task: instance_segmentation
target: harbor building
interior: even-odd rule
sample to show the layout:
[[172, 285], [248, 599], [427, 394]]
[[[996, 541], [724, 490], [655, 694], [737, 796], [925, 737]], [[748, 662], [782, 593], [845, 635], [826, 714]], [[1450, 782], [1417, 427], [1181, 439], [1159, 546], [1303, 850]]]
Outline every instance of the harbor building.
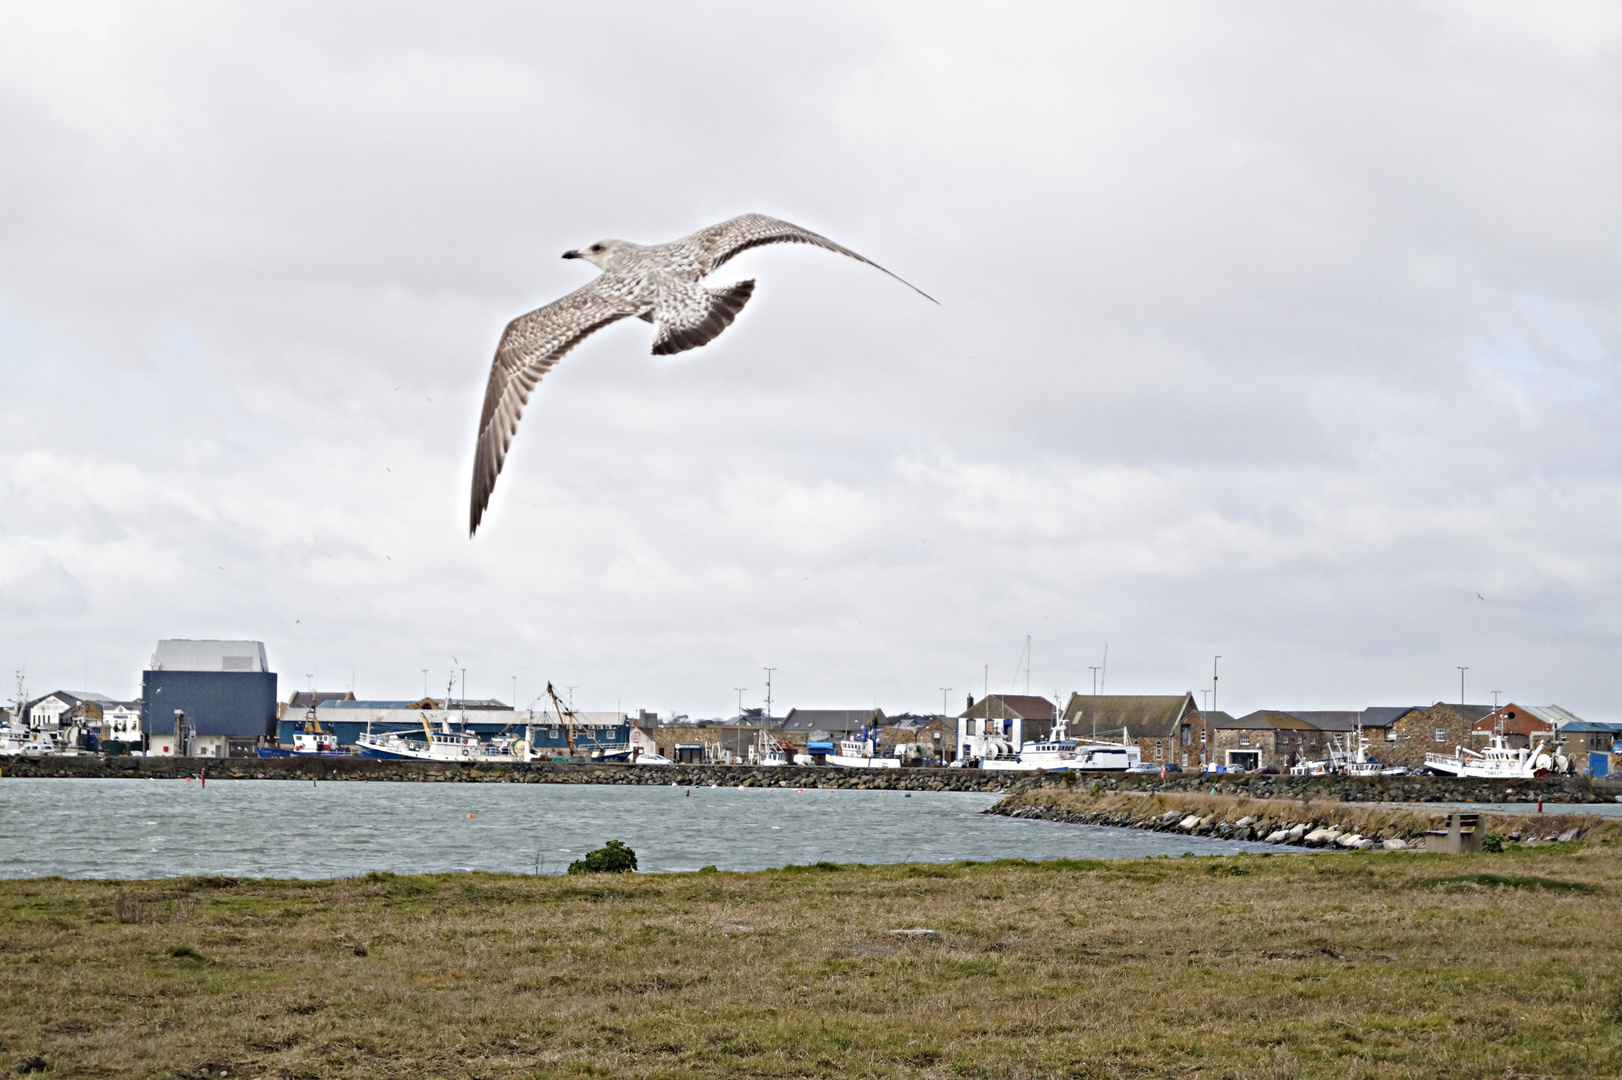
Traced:
[[1452, 753], [1457, 746], [1473, 747], [1472, 731], [1476, 722], [1496, 711], [1489, 705], [1437, 703], [1428, 708], [1409, 711], [1393, 722], [1387, 742], [1381, 746], [1380, 759], [1386, 763], [1415, 769], [1424, 767], [1427, 753]]
[[250, 755], [274, 736], [277, 714], [277, 675], [270, 670], [262, 641], [169, 639], [159, 641], [149, 669], [142, 674], [142, 729], [148, 741], [147, 752], [154, 756], [183, 756], [213, 758]]
[[1039, 742], [1049, 738], [1059, 714], [1056, 704], [1042, 697], [1029, 695], [991, 694], [977, 702], [970, 696], [965, 710], [958, 718], [955, 753], [960, 761], [976, 756], [972, 739], [993, 739], [1005, 744], [1011, 753], [1018, 754], [1027, 742]]
[[106, 750], [120, 754], [127, 747], [140, 745], [139, 702], [122, 702], [96, 692], [59, 690], [24, 704], [20, 727], [51, 734], [59, 746], [91, 750]]
[[1213, 713], [1206, 716], [1211, 732], [1214, 762], [1227, 768], [1250, 770], [1272, 767], [1284, 771], [1301, 761], [1324, 758], [1329, 734], [1296, 714], [1273, 710], [1257, 710], [1239, 718]]
[[1210, 741], [1213, 733], [1190, 691], [1180, 695], [1100, 695], [1072, 693], [1063, 712], [1069, 737], [1081, 739], [1096, 736], [1137, 743], [1143, 763], [1176, 764], [1182, 768], [1201, 768], [1211, 759]]

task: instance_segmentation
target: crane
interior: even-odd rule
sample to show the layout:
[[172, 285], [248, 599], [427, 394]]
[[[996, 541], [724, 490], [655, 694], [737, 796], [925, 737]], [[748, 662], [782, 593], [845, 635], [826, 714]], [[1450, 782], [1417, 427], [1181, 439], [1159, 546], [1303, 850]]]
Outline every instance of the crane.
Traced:
[[576, 712], [571, 708], [563, 705], [550, 682], [547, 682], [546, 693], [550, 698], [564, 732], [571, 760], [576, 756], [576, 751], [573, 736], [573, 723]]

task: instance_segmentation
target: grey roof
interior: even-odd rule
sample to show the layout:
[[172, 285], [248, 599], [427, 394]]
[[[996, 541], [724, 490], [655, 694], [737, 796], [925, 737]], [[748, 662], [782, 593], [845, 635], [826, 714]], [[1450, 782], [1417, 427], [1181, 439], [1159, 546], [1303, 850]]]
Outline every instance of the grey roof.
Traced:
[[1051, 720], [1057, 719], [1058, 711], [1054, 702], [1045, 698], [1031, 695], [992, 694], [969, 706], [960, 716], [971, 718], [983, 718], [1004, 719], [1013, 718]]
[[1381, 706], [1365, 708], [1362, 713], [1362, 724], [1366, 727], [1389, 727], [1406, 714], [1416, 711], [1422, 711], [1423, 706]]
[[64, 701], [71, 707], [85, 701], [90, 701], [99, 704], [115, 705], [121, 703], [107, 695], [82, 690], [74, 692], [63, 690], [56, 690], [41, 696], [27, 703], [27, 708], [31, 708], [51, 697], [55, 697]]
[[780, 727], [781, 731], [810, 731], [819, 729], [831, 732], [852, 732], [884, 720], [883, 711], [875, 709], [836, 710], [802, 709], [795, 708], [790, 710]]
[[343, 691], [324, 692], [320, 691], [296, 691], [289, 698], [289, 708], [306, 709], [317, 706], [327, 701], [344, 700], [354, 700], [353, 692]]
[[1248, 730], [1323, 730], [1298, 714], [1290, 713], [1274, 710], [1258, 710], [1225, 724], [1217, 726]]
[[1199, 711], [1190, 692], [1177, 695], [1093, 695], [1072, 693], [1064, 713], [1069, 731], [1074, 737], [1093, 728], [1103, 731], [1126, 728], [1131, 738], [1175, 736], [1183, 718]]
[[1200, 713], [1211, 727], [1224, 728], [1237, 726], [1236, 718], [1224, 711], [1210, 711]]
[[1343, 710], [1301, 711], [1291, 710], [1287, 713], [1321, 730], [1345, 732], [1354, 730], [1357, 726], [1362, 714], [1361, 710]]
[[151, 662], [151, 670], [210, 672], [269, 672], [263, 642], [246, 640], [184, 639], [167, 639], [159, 641]]
[[[1384, 728], [1390, 727], [1396, 720], [1410, 712], [1422, 711], [1423, 707], [1417, 706], [1393, 707], [1368, 707], [1362, 710], [1261, 710], [1269, 713], [1294, 717], [1313, 727], [1323, 731], [1348, 732], [1355, 730], [1358, 726]], [[1220, 727], [1229, 725], [1215, 724]]]

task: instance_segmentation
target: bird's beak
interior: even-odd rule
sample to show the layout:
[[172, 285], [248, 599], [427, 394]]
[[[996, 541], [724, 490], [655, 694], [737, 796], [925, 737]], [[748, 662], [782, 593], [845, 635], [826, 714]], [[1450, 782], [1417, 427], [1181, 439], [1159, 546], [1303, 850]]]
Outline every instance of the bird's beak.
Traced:
[[568, 250], [563, 253], [562, 258], [565, 259], [576, 259], [582, 257], [578, 251], [579, 250]]

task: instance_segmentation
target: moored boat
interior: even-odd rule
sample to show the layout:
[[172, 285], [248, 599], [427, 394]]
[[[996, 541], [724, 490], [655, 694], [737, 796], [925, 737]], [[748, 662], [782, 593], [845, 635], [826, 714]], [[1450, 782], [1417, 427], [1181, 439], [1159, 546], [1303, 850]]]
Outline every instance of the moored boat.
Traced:
[[861, 738], [840, 740], [838, 744], [838, 753], [827, 755], [825, 759], [827, 765], [854, 768], [900, 768], [901, 762], [899, 758], [882, 756], [875, 753], [875, 741], [864, 731]]
[[1545, 775], [1556, 767], [1556, 759], [1548, 753], [1542, 738], [1527, 747], [1513, 747], [1509, 745], [1509, 737], [1503, 734], [1493, 734], [1486, 749], [1480, 750], [1458, 746], [1454, 756], [1427, 753], [1425, 767], [1433, 772], [1466, 778], [1530, 778]]

